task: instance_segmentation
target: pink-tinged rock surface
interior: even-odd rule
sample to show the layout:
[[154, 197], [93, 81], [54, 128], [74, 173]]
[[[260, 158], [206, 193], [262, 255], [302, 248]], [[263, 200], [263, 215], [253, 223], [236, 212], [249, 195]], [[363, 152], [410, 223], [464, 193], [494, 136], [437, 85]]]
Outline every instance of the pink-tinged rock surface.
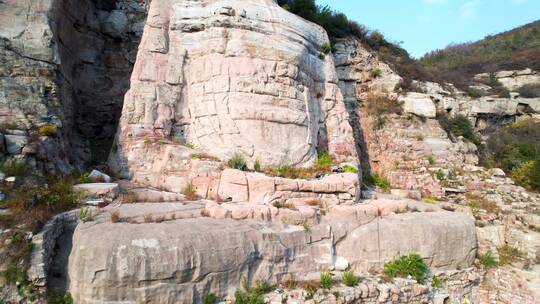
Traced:
[[[112, 157], [112, 167], [126, 175], [135, 171], [151, 171], [161, 160], [166, 148], [149, 150], [140, 145], [145, 141], [154, 138], [182, 143], [186, 142], [222, 159], [227, 159], [238, 153], [244, 156], [250, 165], [258, 159], [263, 166], [294, 165], [308, 165], [314, 161], [318, 149], [327, 149], [336, 159], [356, 161], [355, 145], [337, 78], [332, 57], [320, 53], [320, 46], [328, 41], [327, 34], [321, 28], [286, 11], [271, 0], [222, 1], [153, 0], [131, 80], [131, 88], [126, 95], [117, 140], [117, 150]], [[138, 166], [143, 158], [146, 165]]]
[[[390, 214], [386, 216], [377, 215], [375, 202], [368, 205], [338, 206], [340, 213], [331, 212], [317, 221], [306, 221], [302, 217], [310, 217], [306, 209], [292, 210], [264, 205], [227, 203], [190, 204], [130, 204], [115, 208], [122, 220], [113, 224], [107, 212], [96, 215], [94, 222], [80, 223], [75, 230], [69, 264], [69, 290], [77, 303], [111, 302], [199, 303], [204, 295], [211, 292], [221, 299], [228, 295], [232, 296], [241, 284], [242, 277], [247, 277], [252, 283], [258, 280], [274, 284], [292, 275], [300, 280], [318, 276], [320, 271], [343, 270], [348, 265], [357, 272], [380, 271], [384, 263], [404, 253], [416, 252], [422, 256], [432, 271], [471, 267], [476, 253], [476, 239], [472, 217], [463, 214], [448, 212]], [[165, 217], [163, 222], [145, 223], [142, 216]], [[213, 218], [196, 216], [205, 207], [203, 214], [211, 214]]]

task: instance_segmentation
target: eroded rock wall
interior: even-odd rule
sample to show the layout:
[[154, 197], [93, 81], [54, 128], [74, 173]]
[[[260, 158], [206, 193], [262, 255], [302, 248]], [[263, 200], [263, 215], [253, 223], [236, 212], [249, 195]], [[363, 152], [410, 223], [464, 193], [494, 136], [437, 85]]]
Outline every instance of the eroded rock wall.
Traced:
[[[11, 1], [0, 2], [0, 88], [0, 123], [2, 127], [2, 147], [7, 147], [2, 151], [8, 156], [27, 159], [37, 168], [52, 173], [67, 173], [84, 167], [91, 157], [91, 146], [101, 146], [101, 140], [112, 140], [116, 130], [124, 95], [127, 90], [136, 50], [141, 35], [146, 13], [146, 1], [132, 0], [86, 0], [82, 1], [66, 0]], [[40, 131], [42, 126], [48, 126], [48, 132]]]
[[[332, 270], [343, 271], [349, 266], [357, 272], [380, 271], [385, 261], [408, 252], [419, 252], [433, 271], [470, 267], [476, 254], [476, 240], [472, 218], [462, 214], [442, 211], [427, 213], [385, 214], [377, 211], [376, 202], [372, 205], [350, 206], [331, 211], [308, 230], [301, 226], [285, 225], [266, 221], [201, 218], [196, 205], [160, 204], [132, 204], [116, 209], [125, 220], [120, 223], [111, 223], [107, 212], [97, 215], [94, 222], [80, 224], [75, 231], [72, 251], [69, 261], [70, 291], [77, 303], [109, 302], [114, 303], [132, 302], [169, 303], [199, 303], [206, 294], [213, 293], [220, 299], [235, 294], [244, 276], [252, 283], [258, 281], [272, 284], [281, 282], [292, 274], [301, 281], [318, 278], [320, 272]], [[170, 217], [174, 213], [176, 219], [158, 223], [142, 224], [143, 215]]]
[[127, 175], [142, 171], [153, 158], [153, 152], [141, 147], [140, 143], [155, 138], [174, 143], [188, 143], [222, 159], [227, 159], [238, 153], [244, 156], [250, 164], [258, 159], [263, 166], [294, 165], [309, 165], [315, 158], [318, 150], [326, 150], [339, 160], [356, 160], [356, 151], [341, 92], [338, 87], [332, 57], [320, 53], [319, 49], [328, 39], [323, 29], [284, 10], [271, 0], [223, 1], [154, 0], [152, 4], [131, 82], [131, 88], [126, 96], [117, 143], [113, 150], [112, 166]]

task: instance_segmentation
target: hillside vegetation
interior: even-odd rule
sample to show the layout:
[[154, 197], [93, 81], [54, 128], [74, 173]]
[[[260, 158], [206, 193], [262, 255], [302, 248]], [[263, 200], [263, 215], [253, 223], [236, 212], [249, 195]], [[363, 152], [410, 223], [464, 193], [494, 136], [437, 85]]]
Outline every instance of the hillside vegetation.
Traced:
[[441, 76], [444, 81], [453, 83], [462, 89], [466, 89], [475, 74], [482, 73], [490, 73], [502, 70], [514, 70], [528, 68], [535, 70], [540, 70], [540, 20], [518, 28], [492, 36], [487, 36], [485, 39], [475, 42], [451, 45], [445, 49], [437, 50], [427, 54], [418, 62], [432, 74]]
[[349, 20], [345, 14], [333, 10], [327, 6], [318, 6], [314, 0], [277, 0], [281, 6], [291, 12], [305, 19], [320, 25], [327, 31], [332, 45], [340, 38], [355, 37], [362, 41], [367, 48], [377, 53], [381, 60], [389, 64], [404, 80], [401, 86], [404, 90], [415, 90], [411, 85], [412, 80], [437, 82], [441, 84], [452, 83], [465, 92], [468, 88], [472, 83], [473, 76], [480, 73], [489, 73], [504, 70], [512, 70], [530, 68], [540, 71], [540, 20], [503, 33], [487, 37], [481, 41], [459, 44], [454, 44], [444, 49], [434, 51], [417, 60], [413, 59], [399, 44], [388, 41], [381, 32], [370, 30], [365, 26]]
[[410, 87], [412, 80], [420, 80], [427, 81], [435, 78], [431, 75], [409, 55], [407, 51], [399, 46], [399, 44], [388, 41], [381, 32], [370, 30], [365, 26], [348, 19], [345, 14], [333, 10], [327, 6], [320, 6], [316, 4], [315, 0], [278, 0], [278, 3], [287, 10], [307, 20], [318, 24], [326, 30], [332, 45], [340, 38], [344, 38], [353, 36], [360, 40], [369, 49], [377, 53], [381, 59], [392, 67], [404, 80], [401, 85], [405, 90]]

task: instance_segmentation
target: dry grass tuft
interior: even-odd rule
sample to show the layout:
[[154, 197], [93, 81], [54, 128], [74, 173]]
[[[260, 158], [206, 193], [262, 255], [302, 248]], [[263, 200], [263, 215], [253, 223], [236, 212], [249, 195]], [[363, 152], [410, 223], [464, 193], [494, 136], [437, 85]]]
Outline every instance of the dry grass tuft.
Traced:
[[153, 221], [153, 216], [149, 214], [145, 214], [143, 217], [145, 223], [152, 223]]
[[110, 212], [110, 218], [112, 223], [116, 223], [120, 222], [120, 215], [118, 211], [112, 211], [114, 212]]

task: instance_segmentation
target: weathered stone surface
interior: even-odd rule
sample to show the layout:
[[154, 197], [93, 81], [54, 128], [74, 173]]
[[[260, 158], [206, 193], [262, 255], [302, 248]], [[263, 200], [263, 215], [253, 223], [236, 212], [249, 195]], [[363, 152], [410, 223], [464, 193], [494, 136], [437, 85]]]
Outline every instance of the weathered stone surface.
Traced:
[[112, 197], [116, 197], [119, 193], [119, 189], [118, 184], [114, 183], [89, 183], [87, 184], [79, 184], [74, 186], [74, 189], [92, 197], [99, 197], [103, 196]]
[[28, 140], [27, 136], [21, 135], [6, 135], [4, 136], [6, 145], [6, 149], [8, 153], [13, 155], [20, 154], [25, 146], [28, 142]]
[[[150, 14], [139, 50], [129, 92], [126, 96], [118, 140], [118, 151], [113, 157], [113, 167], [120, 171], [134, 168], [135, 158], [155, 159], [150, 151], [140, 151], [136, 146], [148, 137], [173, 138], [181, 143], [188, 142], [225, 160], [240, 152], [251, 164], [258, 159], [264, 166], [293, 165], [308, 165], [315, 159], [317, 148], [322, 145], [339, 160], [355, 160], [354, 140], [335, 73], [335, 68], [331, 56], [322, 57], [318, 49], [328, 39], [326, 33], [319, 27], [283, 10], [274, 1], [262, 0], [234, 1], [183, 1], [156, 0], [151, 3]], [[224, 7], [234, 11], [235, 15], [216, 13]]]
[[[0, 124], [19, 130], [35, 132], [44, 125], [54, 126], [57, 133], [45, 140], [35, 141], [23, 151], [11, 150], [18, 154], [22, 152], [28, 158], [35, 162], [36, 169], [50, 173], [69, 173], [75, 168], [81, 170], [90, 158], [90, 139], [95, 146], [103, 145], [102, 139], [112, 139], [116, 131], [124, 94], [127, 89], [135, 55], [134, 51], [142, 34], [142, 27], [137, 25], [146, 18], [145, 1], [131, 0], [107, 1], [77, 0], [27, 0], [0, 2], [0, 112]], [[34, 140], [39, 134], [29, 134]]]
[[435, 105], [430, 96], [425, 94], [419, 93], [410, 92], [403, 96], [400, 96], [399, 101], [403, 102], [403, 110], [407, 113], [409, 113], [429, 118], [436, 118], [436, 109]]
[[[358, 271], [381, 268], [384, 262], [406, 252], [419, 252], [433, 269], [454, 269], [458, 267], [468, 267], [474, 260], [476, 243], [472, 219], [463, 215], [448, 212], [391, 214], [365, 223], [343, 218], [325, 217], [321, 224], [315, 224], [307, 231], [301, 226], [284, 226], [264, 221], [200, 218], [168, 220], [162, 223], [139, 224], [121, 223], [111, 223], [106, 215], [98, 215], [93, 223], [81, 223], [75, 231], [72, 251], [69, 263], [70, 291], [77, 303], [88, 303], [96, 301], [118, 302], [122, 301], [172, 303], [198, 303], [204, 294], [211, 292], [221, 298], [234, 293], [244, 275], [252, 281], [259, 279], [270, 283], [278, 282], [290, 273], [299, 278], [349, 264]], [[131, 218], [148, 214], [150, 209], [135, 209], [138, 205], [124, 205], [117, 211]], [[158, 204], [153, 204], [153, 213], [167, 216]], [[262, 214], [271, 214], [275, 212], [270, 209]], [[220, 207], [214, 203], [210, 208]], [[245, 218], [239, 214], [236, 218]]]
[[94, 182], [99, 182], [110, 183], [111, 181], [111, 177], [108, 175], [99, 171], [94, 169], [95, 170], [92, 170], [88, 176], [88, 178]]

